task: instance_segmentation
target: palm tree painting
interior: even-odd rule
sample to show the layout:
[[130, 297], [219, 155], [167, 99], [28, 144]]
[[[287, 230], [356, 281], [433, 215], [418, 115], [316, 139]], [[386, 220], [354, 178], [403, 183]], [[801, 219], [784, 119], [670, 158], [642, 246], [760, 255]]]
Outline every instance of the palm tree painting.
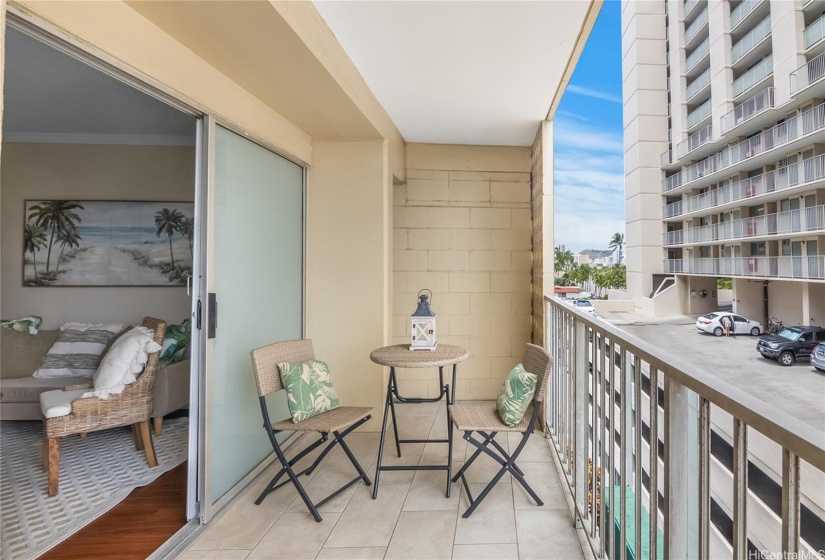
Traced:
[[617, 264], [621, 264], [622, 260], [622, 248], [624, 244], [624, 234], [616, 232], [612, 237], [608, 249], [618, 253], [617, 257]]
[[23, 283], [28, 286], [183, 286], [192, 271], [194, 203], [187, 202], [43, 200], [27, 201], [25, 205]]

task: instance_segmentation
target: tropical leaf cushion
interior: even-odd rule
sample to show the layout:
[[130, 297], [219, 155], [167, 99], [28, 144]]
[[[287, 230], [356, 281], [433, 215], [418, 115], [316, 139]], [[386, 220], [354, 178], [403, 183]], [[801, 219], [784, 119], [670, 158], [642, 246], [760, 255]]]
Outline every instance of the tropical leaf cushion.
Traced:
[[161, 353], [158, 364], [160, 368], [176, 363], [182, 360], [189, 344], [191, 333], [191, 324], [189, 319], [185, 319], [181, 324], [168, 326], [166, 331]]
[[287, 393], [288, 406], [294, 423], [299, 423], [311, 417], [333, 409], [339, 406], [338, 396], [331, 383], [328, 365], [324, 361], [314, 360], [303, 362], [278, 363], [283, 384]]
[[503, 384], [496, 403], [498, 413], [503, 422], [509, 427], [514, 427], [519, 424], [533, 399], [537, 383], [537, 376], [526, 371], [522, 364], [518, 364], [509, 373]]

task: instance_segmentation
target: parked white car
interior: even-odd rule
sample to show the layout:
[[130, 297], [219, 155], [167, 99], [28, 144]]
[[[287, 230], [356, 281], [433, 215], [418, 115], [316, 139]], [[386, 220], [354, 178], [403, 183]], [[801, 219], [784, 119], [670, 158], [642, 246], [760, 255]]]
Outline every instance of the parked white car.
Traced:
[[753, 336], [758, 336], [764, 332], [764, 328], [761, 323], [751, 320], [731, 312], [717, 311], [705, 315], [698, 318], [696, 322], [696, 328], [702, 331], [718, 336], [724, 336], [724, 328], [721, 322], [722, 317], [727, 316], [731, 318], [733, 323], [733, 328], [730, 334], [749, 334]]
[[574, 306], [580, 310], [591, 314], [595, 314], [595, 308], [592, 303], [588, 300], [578, 299], [570, 303]]

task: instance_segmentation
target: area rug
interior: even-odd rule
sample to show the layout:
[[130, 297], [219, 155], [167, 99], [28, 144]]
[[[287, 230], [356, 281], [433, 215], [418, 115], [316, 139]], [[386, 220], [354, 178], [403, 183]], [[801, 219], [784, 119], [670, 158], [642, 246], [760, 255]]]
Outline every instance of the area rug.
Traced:
[[144, 453], [135, 450], [131, 428], [120, 428], [91, 433], [84, 439], [74, 435], [60, 440], [60, 480], [59, 495], [52, 497], [47, 496], [47, 475], [43, 469], [42, 423], [6, 421], [0, 423], [0, 559], [29, 560], [42, 554], [122, 501], [134, 488], [146, 485], [186, 460], [188, 444], [188, 418], [165, 420], [161, 437], [153, 438], [159, 465], [155, 468], [148, 467]]

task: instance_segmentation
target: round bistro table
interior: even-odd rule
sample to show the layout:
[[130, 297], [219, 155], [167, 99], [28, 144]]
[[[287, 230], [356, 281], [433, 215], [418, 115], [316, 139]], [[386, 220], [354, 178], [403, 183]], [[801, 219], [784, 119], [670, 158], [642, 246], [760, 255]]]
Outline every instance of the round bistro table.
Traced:
[[[447, 420], [447, 439], [399, 439], [395, 409], [395, 402], [409, 404], [431, 403], [445, 399], [447, 406], [455, 402], [455, 391], [457, 364], [469, 358], [469, 352], [462, 347], [450, 345], [440, 345], [433, 351], [421, 350], [411, 351], [408, 346], [403, 344], [384, 347], [374, 350], [369, 357], [373, 362], [390, 368], [376, 470], [373, 493], [373, 500], [377, 497], [380, 473], [384, 471], [413, 470], [445, 470], [447, 474], [446, 497], [450, 498], [451, 486], [452, 442], [452, 429], [448, 407]], [[382, 462], [388, 415], [388, 411], [392, 417], [395, 443], [398, 457], [402, 457], [400, 443], [448, 443], [447, 465], [399, 465], [383, 466]], [[399, 394], [395, 369], [400, 368], [436, 368], [439, 373], [439, 396], [432, 398], [404, 397]], [[452, 365], [452, 385], [444, 384], [444, 367]]]

